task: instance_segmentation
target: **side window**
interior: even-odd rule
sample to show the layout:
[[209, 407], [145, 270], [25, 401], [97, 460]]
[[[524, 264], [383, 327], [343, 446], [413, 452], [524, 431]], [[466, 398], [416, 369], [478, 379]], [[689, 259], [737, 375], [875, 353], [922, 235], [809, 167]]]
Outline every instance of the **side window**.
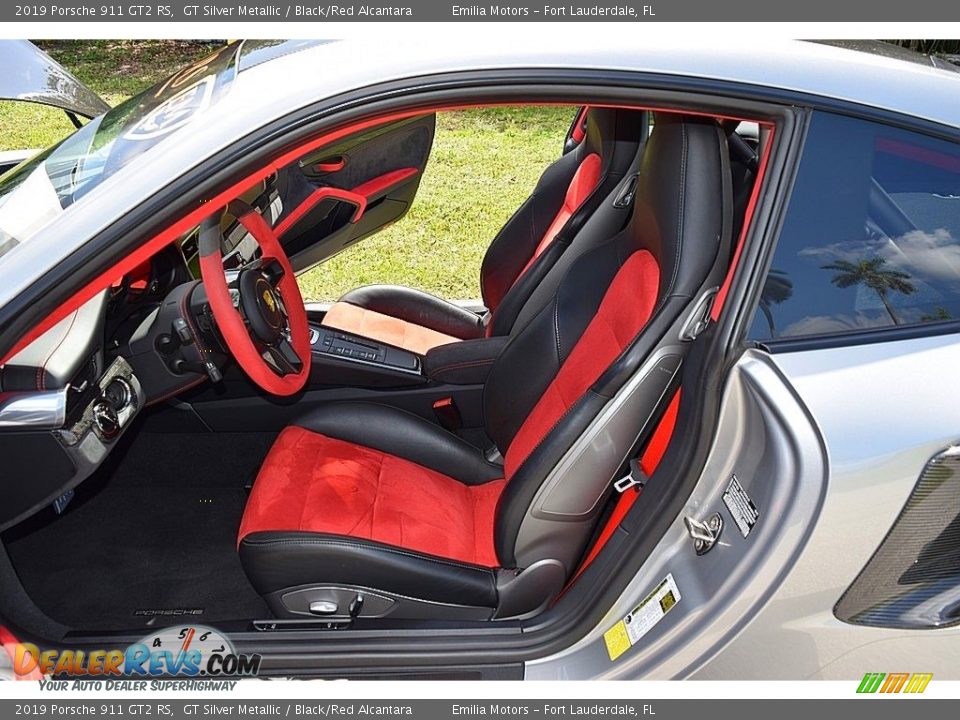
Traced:
[[873, 123], [818, 112], [813, 117], [787, 213], [749, 338], [757, 341], [817, 336], [960, 319], [960, 145]]

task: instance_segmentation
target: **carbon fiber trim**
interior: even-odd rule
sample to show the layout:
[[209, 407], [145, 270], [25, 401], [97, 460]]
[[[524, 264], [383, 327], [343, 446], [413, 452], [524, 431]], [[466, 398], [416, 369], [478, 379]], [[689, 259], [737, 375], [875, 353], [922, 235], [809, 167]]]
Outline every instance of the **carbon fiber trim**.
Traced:
[[960, 623], [960, 445], [950, 447], [932, 458], [927, 464], [898, 518], [873, 556], [836, 605], [834, 613], [840, 620], [854, 624], [889, 628], [920, 629], [944, 627]]

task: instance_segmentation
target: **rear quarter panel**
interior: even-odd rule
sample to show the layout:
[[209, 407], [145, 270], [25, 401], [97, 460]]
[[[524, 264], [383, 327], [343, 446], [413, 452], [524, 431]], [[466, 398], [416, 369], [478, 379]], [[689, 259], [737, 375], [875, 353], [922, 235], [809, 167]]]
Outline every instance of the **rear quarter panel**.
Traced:
[[869, 671], [933, 672], [937, 679], [960, 679], [960, 627], [929, 630], [897, 630], [858, 626], [842, 622], [834, 616], [833, 607], [875, 551], [897, 517], [929, 458], [960, 440], [960, 384], [956, 375], [960, 362], [960, 343], [955, 335], [943, 336], [774, 355], [774, 360], [818, 423], [827, 448], [829, 467], [828, 493], [808, 545], [784, 582], [738, 637], [693, 676], [699, 679], [806, 679], [857, 680]]

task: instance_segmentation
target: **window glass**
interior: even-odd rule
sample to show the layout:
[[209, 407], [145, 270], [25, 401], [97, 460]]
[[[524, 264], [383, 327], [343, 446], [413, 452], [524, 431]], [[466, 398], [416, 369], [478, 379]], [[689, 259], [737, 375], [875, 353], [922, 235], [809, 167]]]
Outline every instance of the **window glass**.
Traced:
[[813, 118], [783, 227], [750, 334], [752, 340], [815, 336], [960, 319], [960, 148], [955, 144], [882, 125], [818, 112]]
[[92, 120], [60, 142], [0, 176], [0, 256], [28, 239], [99, 185], [165, 138], [182, 129], [187, 132], [193, 119], [209, 108], [227, 92], [234, 79], [235, 54], [242, 45], [236, 44], [224, 48]]

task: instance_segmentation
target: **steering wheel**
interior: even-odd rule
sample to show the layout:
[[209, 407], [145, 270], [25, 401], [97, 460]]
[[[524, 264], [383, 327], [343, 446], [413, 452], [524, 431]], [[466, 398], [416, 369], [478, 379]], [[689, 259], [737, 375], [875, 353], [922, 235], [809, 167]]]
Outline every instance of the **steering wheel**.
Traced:
[[222, 261], [219, 212], [202, 222], [198, 243], [201, 275], [214, 318], [230, 352], [250, 379], [266, 392], [280, 396], [288, 396], [299, 392], [305, 385], [310, 372], [311, 352], [307, 314], [294, 272], [274, 231], [259, 213], [246, 203], [235, 199], [227, 208], [256, 240], [261, 250], [261, 258], [242, 268], [238, 280], [239, 291], [232, 294], [227, 284]]

